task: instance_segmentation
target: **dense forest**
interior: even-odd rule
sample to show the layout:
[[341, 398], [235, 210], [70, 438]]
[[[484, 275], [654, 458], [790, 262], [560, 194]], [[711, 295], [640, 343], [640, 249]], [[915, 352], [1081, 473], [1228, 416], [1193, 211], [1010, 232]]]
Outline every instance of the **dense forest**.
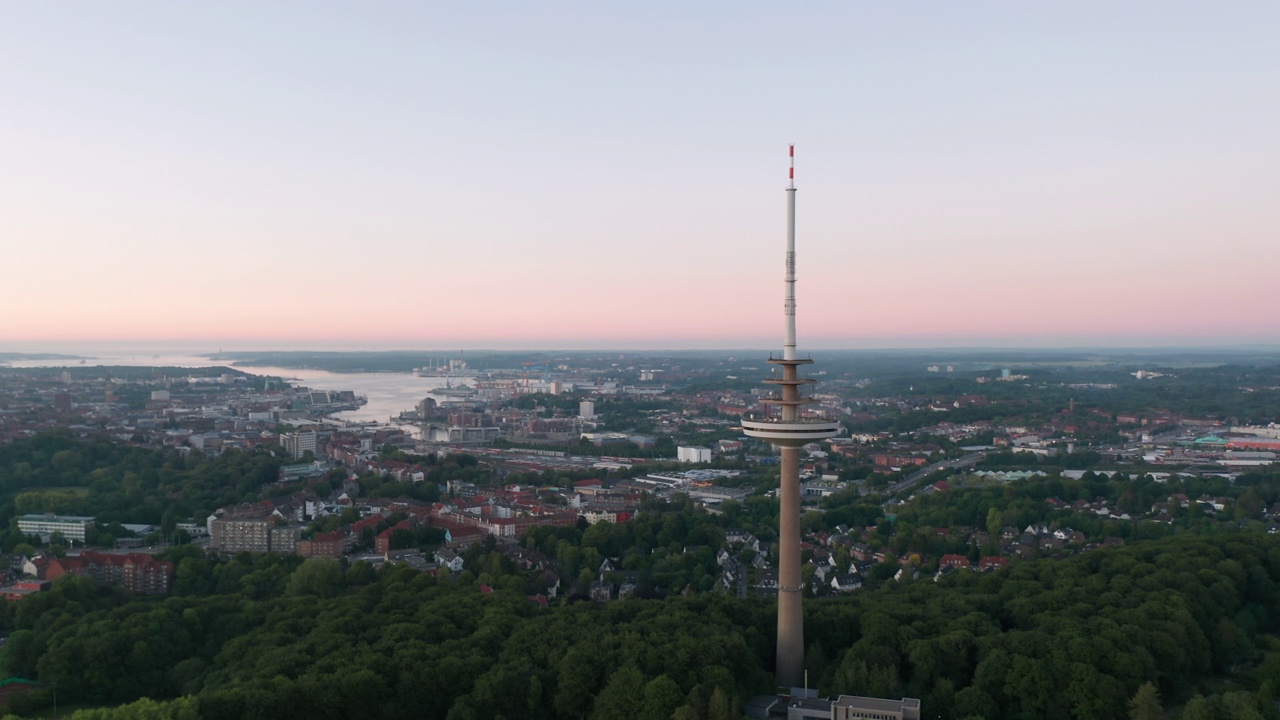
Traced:
[[[729, 717], [748, 695], [770, 691], [773, 603], [766, 599], [735, 599], [719, 593], [543, 607], [529, 600], [518, 575], [503, 575], [484, 588], [474, 574], [440, 580], [402, 568], [267, 556], [211, 559], [187, 550], [179, 561], [181, 593], [164, 599], [135, 598], [70, 577], [16, 606], [5, 660], [12, 672], [56, 685], [64, 702], [119, 703], [141, 698], [189, 698], [175, 707], [209, 718]], [[805, 612], [810, 676], [822, 692], [921, 697], [928, 718], [1120, 718], [1141, 685], [1152, 681], [1162, 697], [1183, 703], [1202, 693], [1225, 707], [1227, 693], [1248, 692], [1250, 715], [1222, 714], [1223, 718], [1271, 715], [1269, 699], [1280, 681], [1280, 647], [1275, 620], [1280, 612], [1280, 543], [1263, 533], [1190, 536], [1101, 551], [1062, 561], [1036, 560], [993, 575], [956, 574], [939, 583], [890, 584], [852, 597], [809, 601]], [[474, 561], [481, 567], [500, 568], [483, 547]], [[48, 701], [43, 690], [17, 704]]]
[[[751, 695], [772, 691], [774, 599], [737, 596], [713, 589], [713, 552], [727, 527], [750, 527], [767, 540], [777, 504], [755, 496], [714, 517], [683, 502], [647, 502], [639, 518], [626, 524], [534, 530], [523, 544], [561, 562], [563, 593], [547, 607], [534, 601], [538, 579], [489, 542], [470, 548], [462, 574], [438, 578], [403, 567], [268, 555], [217, 556], [187, 545], [166, 552], [177, 568], [172, 596], [140, 597], [71, 576], [60, 578], [50, 591], [0, 606], [0, 630], [9, 632], [2, 658], [7, 673], [40, 681], [40, 690], [11, 700], [9, 712], [31, 713], [58, 701], [96, 707], [78, 714], [82, 719], [135, 718], [732, 718]], [[991, 575], [965, 572], [900, 584], [886, 578], [853, 595], [806, 601], [807, 669], [820, 692], [919, 697], [929, 718], [1128, 718], [1131, 701], [1180, 709], [1183, 718], [1277, 718], [1271, 699], [1280, 682], [1280, 541], [1257, 522], [1203, 522], [1191, 516], [1168, 530], [1071, 557], [1025, 560]], [[12, 527], [18, 497], [75, 489], [80, 507], [118, 518], [161, 518], [178, 502], [194, 513], [221, 502], [252, 499], [275, 479], [275, 459], [263, 452], [207, 457], [49, 435], [0, 447], [0, 485], [10, 544], [24, 540]], [[928, 496], [887, 523], [878, 504], [836, 498], [826, 516], [805, 516], [806, 526], [818, 528], [837, 519], [875, 525], [889, 543], [912, 542], [934, 525], [990, 522], [993, 515], [1019, 522], [1043, 511], [1039, 499], [1133, 495], [1139, 504], [1172, 489], [1149, 479], [1092, 476], [1076, 481], [1056, 478]], [[604, 556], [645, 577], [646, 587], [632, 598], [597, 605], [581, 595]], [[1275, 472], [1244, 475], [1236, 486], [1187, 484], [1182, 490], [1254, 495], [1270, 503], [1280, 490]], [[378, 493], [397, 489], [372, 483]]]

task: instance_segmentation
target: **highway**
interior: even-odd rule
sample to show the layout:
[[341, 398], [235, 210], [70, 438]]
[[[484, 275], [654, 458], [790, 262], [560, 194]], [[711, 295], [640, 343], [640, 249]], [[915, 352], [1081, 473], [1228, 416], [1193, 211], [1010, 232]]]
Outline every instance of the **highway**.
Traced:
[[927, 476], [941, 470], [965, 468], [975, 465], [985, 457], [985, 452], [980, 451], [955, 459], [943, 460], [920, 469], [901, 480], [891, 485], [886, 492], [891, 495], [895, 495], [901, 491], [912, 486]]

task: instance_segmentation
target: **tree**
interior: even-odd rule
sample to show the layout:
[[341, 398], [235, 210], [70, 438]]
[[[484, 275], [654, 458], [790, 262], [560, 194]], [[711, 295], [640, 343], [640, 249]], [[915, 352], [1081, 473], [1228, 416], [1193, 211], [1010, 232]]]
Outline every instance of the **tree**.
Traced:
[[1254, 698], [1251, 694], [1241, 691], [1237, 691], [1224, 694], [1221, 703], [1222, 716], [1227, 720], [1263, 720], [1263, 716], [1259, 711]]
[[994, 537], [999, 536], [1003, 528], [1003, 520], [1001, 512], [997, 508], [993, 507], [988, 510], [986, 521], [986, 527], [988, 534]]
[[100, 708], [80, 710], [71, 715], [72, 720], [197, 720], [200, 716], [197, 699], [193, 697], [186, 697], [167, 702], [160, 702], [147, 698], [143, 698], [135, 702], [113, 708]]
[[733, 720], [734, 716], [732, 702], [721, 687], [716, 686], [710, 698], [708, 706], [708, 720]]
[[529, 687], [526, 693], [526, 708], [529, 717], [535, 717], [543, 715], [546, 703], [542, 682], [538, 676], [535, 675], [530, 678]]
[[321, 597], [331, 597], [341, 590], [342, 584], [342, 568], [340, 562], [334, 558], [315, 557], [306, 559], [291, 575], [288, 582], [288, 593], [292, 595], [302, 595], [309, 594]]
[[1159, 720], [1165, 717], [1160, 698], [1156, 686], [1151, 682], [1147, 682], [1139, 688], [1129, 703], [1130, 716], [1131, 720]]
[[638, 716], [638, 720], [670, 720], [673, 713], [684, 703], [684, 696], [677, 683], [664, 673], [645, 685], [642, 709]]
[[643, 674], [633, 665], [627, 665], [614, 672], [605, 687], [596, 698], [591, 716], [595, 720], [636, 719], [643, 703], [645, 686]]
[[161, 524], [161, 534], [166, 537], [171, 537], [176, 530], [176, 515], [173, 509], [169, 508], [163, 513]]
[[[469, 695], [463, 695], [457, 699], [450, 709], [445, 720], [479, 720], [479, 715], [474, 708]], [[389, 445], [386, 447], [394, 447]]]
[[599, 664], [595, 655], [585, 647], [575, 647], [560, 661], [554, 707], [558, 716], [569, 718], [585, 717], [597, 682], [597, 678], [602, 669]]
[[1249, 487], [1237, 498], [1234, 509], [1234, 517], [1239, 520], [1252, 520], [1260, 518], [1265, 507], [1265, 503], [1260, 497], [1254, 487]]
[[377, 572], [371, 563], [363, 561], [357, 561], [348, 566], [345, 576], [345, 581], [348, 586], [361, 586], [370, 584], [376, 581], [377, 577]]
[[1210, 700], [1200, 695], [1196, 695], [1186, 704], [1180, 717], [1183, 720], [1215, 720], [1216, 716], [1214, 705]]

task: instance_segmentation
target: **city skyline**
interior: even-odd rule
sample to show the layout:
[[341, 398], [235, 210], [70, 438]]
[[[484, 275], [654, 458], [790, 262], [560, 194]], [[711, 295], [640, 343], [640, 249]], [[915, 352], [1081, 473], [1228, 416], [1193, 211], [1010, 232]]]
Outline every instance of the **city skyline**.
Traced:
[[783, 9], [763, 5], [503, 8], [222, 4], [215, 7], [10, 5], [0, 9], [1, 85], [11, 111], [0, 117], [0, 228], [11, 273], [0, 296], [0, 351], [114, 343], [242, 348], [764, 348], [776, 343], [776, 270], [771, 251], [781, 234], [782, 151], [793, 142], [801, 155], [806, 255], [799, 268], [805, 349], [975, 347], [1274, 345], [1280, 324], [1265, 301], [1273, 266], [1263, 261], [1280, 229], [1267, 189], [1280, 182], [1280, 140], [1271, 129], [1280, 113], [1280, 52], [1270, 37], [1280, 9], [1264, 2], [1037, 5], [982, 3]]

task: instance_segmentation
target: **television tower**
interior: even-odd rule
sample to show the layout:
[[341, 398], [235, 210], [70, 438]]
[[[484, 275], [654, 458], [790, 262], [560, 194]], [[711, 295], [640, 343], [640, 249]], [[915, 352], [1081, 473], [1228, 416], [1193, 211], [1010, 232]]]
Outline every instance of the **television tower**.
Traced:
[[798, 376], [798, 366], [813, 363], [812, 359], [798, 357], [796, 352], [795, 291], [795, 215], [794, 144], [790, 148], [791, 165], [787, 192], [787, 241], [785, 261], [784, 296], [785, 337], [781, 359], [770, 356], [768, 363], [782, 367], [782, 377], [764, 381], [780, 387], [780, 396], [762, 401], [780, 409], [762, 418], [752, 417], [741, 421], [746, 436], [767, 440], [781, 451], [779, 547], [779, 579], [777, 633], [776, 682], [782, 687], [799, 688], [804, 678], [804, 650], [799, 521], [800, 502], [799, 481], [800, 448], [808, 443], [837, 436], [840, 428], [836, 422], [800, 416], [799, 408], [815, 401], [801, 396], [800, 387], [816, 381]]

